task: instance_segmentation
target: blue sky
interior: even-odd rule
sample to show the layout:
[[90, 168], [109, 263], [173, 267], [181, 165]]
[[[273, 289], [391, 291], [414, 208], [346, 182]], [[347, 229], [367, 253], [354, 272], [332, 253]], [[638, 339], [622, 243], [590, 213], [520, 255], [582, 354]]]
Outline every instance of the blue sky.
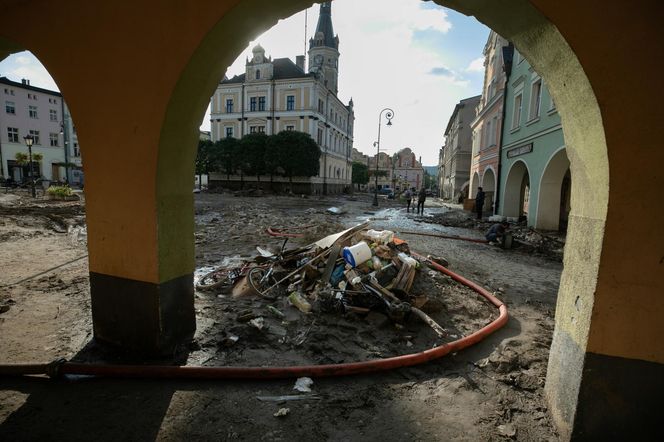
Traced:
[[[413, 0], [335, 0], [332, 5], [333, 28], [340, 38], [339, 85], [339, 98], [346, 103], [352, 96], [354, 101], [356, 117], [354, 147], [367, 154], [376, 154], [373, 145], [377, 135], [378, 116], [381, 109], [389, 107], [394, 110], [395, 116], [391, 127], [381, 131], [381, 148], [390, 154], [404, 147], [411, 147], [427, 166], [437, 164], [438, 150], [444, 142], [443, 132], [456, 103], [460, 100], [480, 93], [483, 79], [482, 51], [490, 30], [473, 18], [428, 2]], [[272, 58], [287, 57], [293, 59], [303, 52], [304, 11], [277, 23], [275, 27], [247, 43], [247, 47], [229, 68], [228, 76], [244, 72], [245, 59], [255, 44], [260, 43]], [[32, 85], [57, 90], [56, 84], [36, 58], [27, 52], [15, 54], [0, 62], [0, 74], [18, 82], [22, 78], [29, 78]], [[307, 11], [309, 37], [313, 34], [318, 16], [319, 5], [315, 5]], [[200, 127], [209, 128], [208, 115]]]

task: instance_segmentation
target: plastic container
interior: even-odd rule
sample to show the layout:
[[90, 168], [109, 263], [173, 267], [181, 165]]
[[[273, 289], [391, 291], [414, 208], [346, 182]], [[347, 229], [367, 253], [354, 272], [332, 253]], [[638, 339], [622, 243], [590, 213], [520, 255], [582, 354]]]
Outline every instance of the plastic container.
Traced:
[[375, 256], [373, 256], [372, 261], [372, 266], [375, 271], [379, 271], [381, 270], [383, 266], [381, 261], [379, 257]]
[[394, 232], [387, 230], [379, 231], [371, 229], [366, 231], [363, 236], [368, 239], [378, 244], [386, 244], [392, 241], [394, 236]]
[[399, 259], [404, 263], [408, 264], [413, 267], [417, 267], [418, 265], [418, 261], [402, 252], [398, 254]]
[[311, 304], [303, 297], [301, 293], [295, 291], [290, 294], [288, 298], [291, 304], [297, 308], [304, 313], [309, 313], [311, 310]]
[[365, 242], [361, 241], [359, 243], [349, 247], [344, 247], [342, 254], [345, 261], [353, 268], [362, 263], [372, 258], [372, 253], [370, 248]]

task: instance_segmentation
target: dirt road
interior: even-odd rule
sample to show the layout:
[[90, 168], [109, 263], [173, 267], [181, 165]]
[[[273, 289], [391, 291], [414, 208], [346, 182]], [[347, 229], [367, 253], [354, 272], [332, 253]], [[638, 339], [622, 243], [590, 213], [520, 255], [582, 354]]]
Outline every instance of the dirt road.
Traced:
[[[476, 346], [422, 366], [373, 375], [314, 380], [315, 399], [278, 403], [256, 399], [265, 396], [292, 395], [293, 381], [238, 382], [128, 381], [82, 378], [54, 381], [43, 379], [0, 379], [0, 440], [68, 439], [252, 440], [556, 440], [542, 395], [561, 263], [476, 243], [403, 235], [413, 250], [448, 258], [451, 269], [487, 287], [508, 305], [511, 318], [506, 327]], [[91, 344], [91, 326], [84, 231], [81, 231], [83, 206], [73, 203], [35, 205], [10, 195], [0, 198], [0, 305], [9, 309], [0, 315], [0, 362], [49, 361], [59, 357], [93, 360], [115, 357]], [[237, 310], [247, 307], [211, 293], [196, 293], [197, 335], [183, 362], [193, 365], [232, 365], [335, 361], [386, 356], [394, 352], [408, 353], [430, 342], [414, 324], [399, 332], [383, 317], [321, 319], [313, 325], [296, 318], [296, 326], [269, 327], [275, 336], [266, 336], [235, 320]], [[424, 218], [408, 214], [395, 202], [381, 201], [380, 211], [372, 208], [369, 197], [326, 199], [284, 197], [240, 198], [225, 194], [196, 195], [196, 260], [200, 269], [221, 264], [224, 258], [255, 253], [255, 247], [278, 248], [283, 241], [265, 235], [266, 226], [314, 225], [307, 238], [288, 242], [301, 244], [371, 217], [373, 228], [400, 231], [420, 231], [482, 237], [478, 230], [448, 227], [424, 221], [447, 210], [440, 202], [427, 209]], [[469, 318], [460, 330], [464, 333], [490, 319], [490, 309], [484, 309], [471, 295], [441, 279], [437, 284], [458, 306], [457, 318]], [[310, 331], [302, 350], [286, 340], [303, 325]], [[340, 206], [346, 213], [332, 216], [324, 209]], [[281, 408], [290, 408], [285, 418], [272, 416]], [[282, 311], [300, 317], [294, 309], [283, 304]], [[236, 344], [228, 346], [230, 333], [239, 338]], [[243, 300], [251, 309], [253, 301]]]

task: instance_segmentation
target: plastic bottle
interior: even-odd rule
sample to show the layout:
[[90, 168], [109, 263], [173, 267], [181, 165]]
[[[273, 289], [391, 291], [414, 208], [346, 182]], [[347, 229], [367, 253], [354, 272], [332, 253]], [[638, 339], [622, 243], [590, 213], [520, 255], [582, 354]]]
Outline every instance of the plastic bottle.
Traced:
[[373, 256], [372, 259], [372, 266], [375, 271], [380, 271], [382, 268], [382, 263], [379, 257], [375, 256]]
[[297, 308], [304, 313], [309, 313], [311, 310], [311, 304], [303, 297], [301, 293], [295, 291], [290, 294], [288, 298], [291, 304]]

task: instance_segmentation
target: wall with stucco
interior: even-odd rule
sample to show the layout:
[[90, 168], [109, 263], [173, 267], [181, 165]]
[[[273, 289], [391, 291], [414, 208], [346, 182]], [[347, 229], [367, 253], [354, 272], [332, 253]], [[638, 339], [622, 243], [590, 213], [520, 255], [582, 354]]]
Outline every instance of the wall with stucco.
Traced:
[[[664, 348], [651, 337], [664, 335], [664, 277], [664, 237], [661, 233], [664, 207], [657, 205], [664, 181], [659, 166], [664, 159], [657, 132], [662, 119], [662, 87], [633, 87], [634, 60], [639, 60], [639, 85], [659, 85], [659, 75], [664, 44], [660, 25], [664, 18], [660, 2], [645, 0], [633, 5], [617, 1], [528, 0], [443, 0], [439, 2], [477, 17], [513, 43], [544, 78], [556, 102], [561, 118], [573, 176], [571, 216], [546, 385], [549, 407], [563, 437], [633, 428], [647, 431], [654, 407], [647, 407], [662, 390], [661, 384], [642, 384], [643, 373], [657, 373], [664, 364]], [[126, 1], [103, 3], [76, 0], [56, 3], [36, 1], [5, 2], [0, 17], [0, 57], [23, 47], [32, 51], [52, 74], [68, 102], [77, 127], [86, 167], [86, 191], [91, 273], [104, 276], [92, 288], [93, 304], [107, 286], [122, 287], [119, 281], [147, 282], [172, 291], [172, 296], [194, 297], [187, 285], [167, 285], [193, 272], [193, 204], [191, 188], [199, 123], [223, 71], [250, 40], [283, 18], [311, 5], [311, 1], [226, 0], [190, 2]], [[141, 320], [155, 308], [168, 310], [170, 304], [135, 303], [118, 313]], [[609, 368], [620, 368], [622, 382], [607, 382]], [[162, 323], [158, 333], [169, 333], [179, 321]], [[124, 158], [123, 168], [109, 168], [116, 158]], [[24, 32], [24, 17], [31, 17], [31, 32]], [[58, 16], [60, 32], [52, 32], [52, 19]], [[116, 192], [118, 180], [133, 192]], [[128, 340], [136, 332], [123, 323]], [[632, 400], [630, 391], [640, 391], [640, 401]], [[143, 289], [131, 292], [133, 297], [142, 297]], [[604, 399], [625, 398], [616, 404]], [[159, 76], [153, 75], [154, 66], [159, 66]]]

